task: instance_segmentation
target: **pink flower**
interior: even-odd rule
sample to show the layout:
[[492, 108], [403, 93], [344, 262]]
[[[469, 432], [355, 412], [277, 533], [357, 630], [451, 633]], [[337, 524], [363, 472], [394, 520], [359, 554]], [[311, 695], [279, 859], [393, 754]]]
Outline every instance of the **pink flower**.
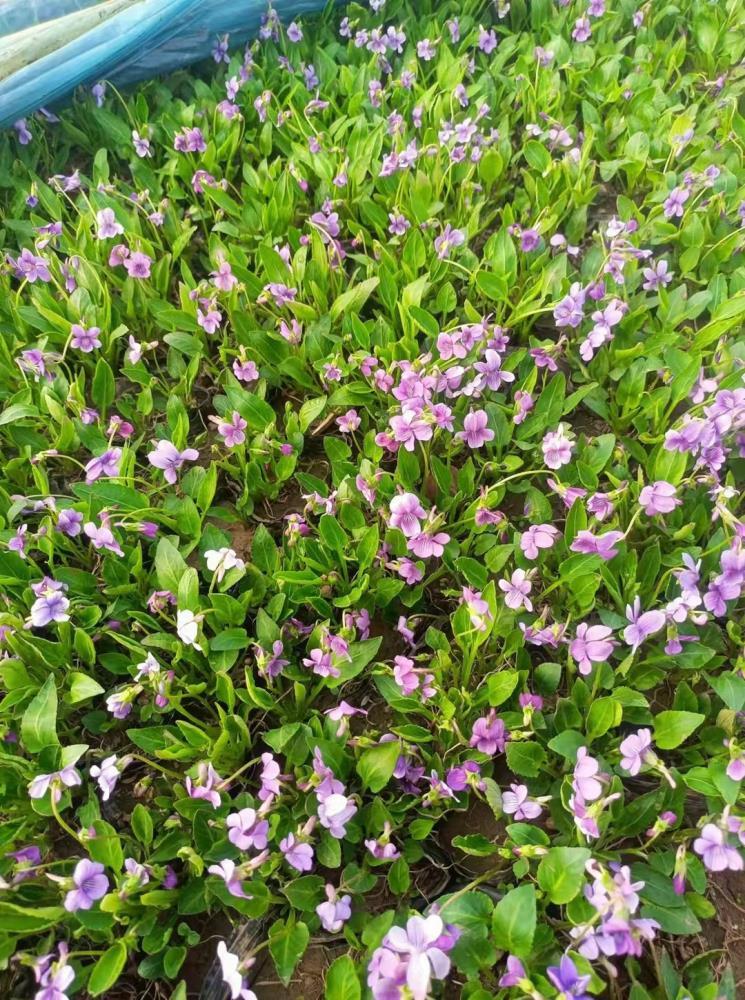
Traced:
[[564, 425], [559, 425], [556, 431], [549, 432], [544, 437], [541, 445], [545, 463], [550, 469], [557, 470], [571, 461], [573, 443], [566, 435]]
[[577, 757], [573, 775], [572, 785], [575, 792], [585, 802], [591, 802], [599, 798], [603, 792], [603, 785], [599, 777], [599, 762], [591, 757], [585, 747], [580, 747], [577, 752]]
[[409, 493], [404, 493], [393, 498], [390, 503], [390, 526], [399, 530], [408, 538], [418, 535], [421, 531], [421, 525], [420, 520], [427, 515], [416, 495]]
[[619, 765], [632, 776], [638, 774], [643, 765], [654, 760], [655, 756], [651, 749], [652, 745], [652, 737], [650, 729], [642, 728], [622, 741], [619, 748], [622, 758]]
[[508, 737], [504, 722], [496, 716], [495, 710], [491, 709], [486, 717], [481, 717], [474, 722], [469, 745], [490, 756], [498, 752], [503, 753]]
[[344, 414], [336, 419], [337, 426], [344, 433], [352, 433], [359, 428], [361, 421], [355, 409], [350, 409]]
[[577, 663], [580, 674], [587, 675], [591, 672], [593, 663], [599, 663], [606, 662], [617, 644], [610, 638], [612, 631], [609, 627], [601, 625], [589, 626], [582, 622], [577, 628], [575, 639], [569, 645], [570, 654]]
[[624, 630], [623, 634], [624, 640], [635, 651], [644, 641], [648, 637], [661, 630], [665, 624], [665, 614], [660, 611], [641, 612], [640, 599], [637, 597], [632, 605], [627, 606], [626, 611], [627, 618], [630, 623]]
[[248, 422], [235, 410], [228, 420], [223, 420], [218, 422], [218, 432], [223, 438], [227, 447], [234, 447], [244, 443], [246, 438], [245, 431]]
[[556, 528], [549, 524], [541, 524], [537, 525], [532, 525], [521, 535], [520, 542], [520, 546], [527, 559], [534, 560], [538, 558], [540, 549], [548, 549], [553, 546], [560, 533]]
[[476, 449], [481, 447], [486, 443], [496, 437], [494, 431], [487, 427], [488, 416], [485, 410], [472, 410], [464, 417], [464, 430], [455, 436], [464, 441], [471, 448]]

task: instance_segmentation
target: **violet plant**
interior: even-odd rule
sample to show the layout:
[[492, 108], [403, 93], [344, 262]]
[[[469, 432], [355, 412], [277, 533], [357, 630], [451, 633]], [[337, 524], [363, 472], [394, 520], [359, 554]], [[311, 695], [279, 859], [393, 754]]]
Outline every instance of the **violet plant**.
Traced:
[[[709, 888], [744, 868], [745, 664], [743, 653], [745, 410], [745, 185], [741, 9], [736, 2], [415, 2], [380, 0], [287, 26], [269, 9], [259, 39], [241, 52], [219, 37], [209, 69], [121, 92], [108, 82], [57, 115], [27, 117], [0, 139], [1, 240], [0, 727], [0, 963], [7, 993], [48, 1000], [111, 995], [117, 987], [185, 1000], [195, 989], [184, 968], [190, 949], [218, 961], [226, 996], [258, 999], [266, 963], [289, 985], [312, 942], [344, 942], [324, 978], [328, 1000], [421, 1000], [454, 988], [465, 998], [627, 996], [635, 1000], [736, 998], [734, 971], [718, 952], [680, 960], [679, 944], [716, 914]], [[256, 920], [261, 939], [245, 954], [211, 938], [217, 917], [225, 928]]]

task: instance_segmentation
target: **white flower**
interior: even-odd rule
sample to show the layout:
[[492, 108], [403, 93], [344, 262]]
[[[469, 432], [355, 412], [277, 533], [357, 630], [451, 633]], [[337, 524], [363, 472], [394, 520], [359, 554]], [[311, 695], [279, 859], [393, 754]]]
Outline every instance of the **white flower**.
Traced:
[[196, 642], [200, 623], [202, 619], [202, 615], [195, 615], [191, 610], [179, 610], [177, 613], [177, 635], [186, 645], [190, 645], [201, 652], [201, 646]]
[[221, 582], [228, 571], [234, 568], [241, 570], [245, 570], [245, 564], [243, 560], [238, 557], [235, 551], [227, 547], [223, 547], [218, 550], [209, 550], [204, 553], [207, 566], [210, 571], [216, 574], [217, 581]]
[[231, 1000], [257, 1000], [255, 994], [249, 989], [244, 986], [244, 978], [239, 970], [240, 960], [238, 956], [228, 951], [225, 942], [220, 941], [217, 948], [217, 955], [221, 964], [223, 980], [230, 990]]

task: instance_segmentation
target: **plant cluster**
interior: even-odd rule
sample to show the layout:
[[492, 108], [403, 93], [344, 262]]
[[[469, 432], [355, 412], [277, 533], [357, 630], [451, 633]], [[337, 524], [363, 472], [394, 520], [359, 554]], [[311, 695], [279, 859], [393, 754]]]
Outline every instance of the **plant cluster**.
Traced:
[[744, 868], [745, 528], [741, 499], [745, 452], [745, 228], [743, 31], [739, 3], [521, 0], [505, 3], [374, 0], [301, 25], [268, 12], [259, 39], [241, 53], [219, 38], [209, 74], [151, 82], [126, 96], [104, 82], [66, 111], [22, 120], [0, 143], [0, 407], [1, 957], [7, 979], [41, 1000], [110, 995], [120, 977], [157, 981], [176, 1000], [188, 994], [181, 966], [217, 913], [264, 929], [250, 954], [217, 948], [228, 994], [252, 1000], [254, 976], [266, 956], [287, 984], [312, 939], [346, 944], [325, 975], [328, 1000], [423, 1000], [451, 981], [466, 999], [587, 997], [611, 988], [633, 1000], [735, 997], [734, 976], [715, 953], [675, 965], [675, 942], [714, 914], [706, 880]]

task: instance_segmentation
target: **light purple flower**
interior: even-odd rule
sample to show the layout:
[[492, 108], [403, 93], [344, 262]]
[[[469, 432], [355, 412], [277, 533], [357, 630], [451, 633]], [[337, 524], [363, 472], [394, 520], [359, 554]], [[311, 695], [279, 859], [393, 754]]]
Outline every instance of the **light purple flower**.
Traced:
[[684, 212], [684, 206], [690, 195], [690, 191], [685, 187], [675, 187], [670, 193], [664, 202], [663, 209], [665, 218], [682, 217]]
[[590, 756], [586, 747], [580, 747], [577, 752], [577, 757], [573, 774], [573, 790], [586, 802], [591, 802], [599, 798], [603, 792], [603, 785], [600, 779], [600, 767], [598, 761]]
[[[445, 929], [442, 918], [432, 913], [427, 918], [417, 915], [409, 918], [405, 928], [395, 926], [390, 929], [383, 940], [381, 947], [398, 954], [399, 960], [405, 962], [405, 981], [415, 1000], [424, 1000], [430, 992], [432, 979], [445, 980], [450, 970], [450, 959], [441, 945]], [[378, 998], [389, 995], [377, 991], [373, 988], [374, 995]]]
[[544, 437], [541, 445], [545, 463], [551, 470], [556, 470], [571, 462], [573, 443], [566, 434], [563, 424], [554, 431], [548, 432]]
[[550, 966], [547, 970], [547, 974], [552, 983], [559, 992], [559, 1000], [593, 1000], [586, 991], [591, 979], [590, 975], [580, 976], [574, 963], [568, 955], [564, 955], [561, 960], [559, 966]]
[[676, 487], [663, 480], [654, 482], [642, 488], [639, 498], [639, 502], [648, 516], [671, 513], [682, 501], [676, 497]]
[[532, 588], [532, 583], [527, 573], [522, 569], [518, 568], [512, 574], [510, 580], [504, 579], [499, 580], [499, 587], [505, 594], [505, 605], [514, 610], [518, 610], [523, 607], [528, 611], [533, 611], [533, 605], [528, 596]]
[[226, 822], [228, 830], [228, 840], [242, 851], [253, 849], [260, 851], [266, 848], [269, 826], [268, 821], [259, 818], [259, 814], [254, 809], [244, 808], [228, 816]]
[[294, 834], [289, 834], [280, 841], [279, 847], [286, 861], [294, 868], [298, 871], [303, 872], [311, 871], [313, 867], [314, 852], [312, 846], [307, 843], [298, 841]]
[[580, 530], [570, 546], [572, 551], [585, 554], [596, 554], [606, 561], [613, 559], [618, 553], [616, 546], [624, 537], [623, 531], [610, 531], [596, 537], [590, 530]]
[[530, 820], [535, 819], [541, 815], [542, 809], [540, 803], [530, 797], [528, 787], [522, 784], [510, 784], [510, 790], [502, 793], [502, 801], [504, 813], [514, 816], [515, 821]]
[[626, 616], [630, 623], [624, 630], [623, 635], [624, 640], [634, 651], [650, 636], [661, 630], [664, 626], [666, 621], [664, 613], [660, 611], [650, 611], [642, 613], [640, 599], [637, 597], [632, 605], [626, 606]]
[[324, 930], [330, 933], [338, 933], [342, 928], [344, 924], [351, 916], [351, 895], [346, 895], [339, 897], [333, 885], [327, 884], [326, 889], [327, 901], [318, 905], [315, 911], [321, 921]]
[[434, 245], [437, 256], [440, 260], [447, 258], [450, 254], [451, 249], [457, 248], [465, 243], [465, 235], [461, 230], [452, 228], [448, 222], [440, 235], [434, 240]]
[[123, 264], [129, 276], [138, 279], [145, 279], [150, 277], [150, 272], [152, 261], [148, 255], [140, 251], [135, 251], [127, 256]]
[[97, 212], [96, 218], [97, 224], [96, 238], [99, 240], [111, 238], [124, 233], [124, 228], [116, 219], [115, 213], [112, 208], [105, 208]]
[[161, 440], [156, 443], [155, 451], [149, 453], [147, 457], [151, 465], [164, 471], [164, 477], [169, 484], [176, 484], [178, 471], [186, 461], [195, 461], [200, 456], [196, 449], [190, 448], [180, 451], [168, 440]]
[[109, 882], [103, 865], [97, 862], [93, 862], [88, 859], [82, 859], [75, 867], [72, 878], [75, 887], [66, 894], [64, 901], [64, 908], [69, 912], [73, 913], [79, 910], [90, 910], [94, 902], [102, 898], [108, 892]]
[[693, 850], [701, 857], [706, 868], [711, 871], [718, 872], [727, 870], [738, 871], [743, 869], [743, 859], [739, 850], [728, 843], [726, 834], [720, 827], [712, 823], [708, 823], [701, 829], [701, 835], [693, 841]]

